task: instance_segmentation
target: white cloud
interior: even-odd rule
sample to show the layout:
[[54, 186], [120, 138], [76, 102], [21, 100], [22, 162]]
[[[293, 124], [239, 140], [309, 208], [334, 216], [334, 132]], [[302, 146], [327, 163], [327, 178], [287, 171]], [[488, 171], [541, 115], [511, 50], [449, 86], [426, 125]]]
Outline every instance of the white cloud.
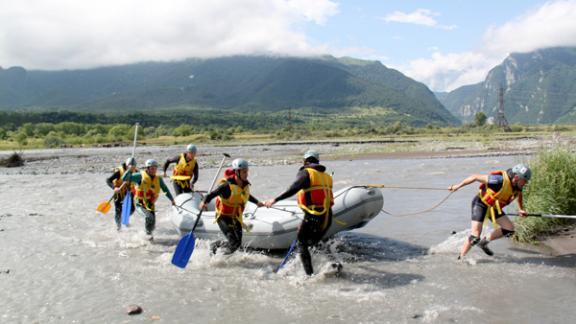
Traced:
[[0, 63], [5, 67], [15, 65], [38, 69], [80, 68], [155, 60], [176, 60], [191, 57], [209, 57], [238, 54], [280, 54], [303, 55], [320, 54], [322, 49], [314, 47], [298, 28], [301, 24], [309, 22], [323, 25], [329, 17], [338, 13], [338, 5], [332, 0], [307, 1], [303, 0], [175, 0], [167, 1], [145, 0], [113, 0], [87, 1], [63, 0], [3, 0], [0, 9]]
[[479, 50], [459, 53], [446, 53], [434, 52], [431, 57], [411, 61], [408, 67], [400, 67], [407, 75], [428, 85], [431, 89], [439, 91], [449, 91], [463, 85], [475, 83], [483, 81], [488, 71], [503, 60], [509, 53], [532, 51], [541, 48], [556, 46], [576, 46], [576, 0], [563, 0], [561, 1], [548, 2], [536, 9], [503, 25], [488, 28], [480, 45]]
[[457, 28], [453, 25], [448, 26], [439, 24], [434, 17], [440, 14], [427, 9], [418, 9], [413, 12], [409, 13], [402, 12], [400, 11], [396, 11], [382, 18], [381, 19], [387, 22], [391, 22], [413, 24], [450, 30]]

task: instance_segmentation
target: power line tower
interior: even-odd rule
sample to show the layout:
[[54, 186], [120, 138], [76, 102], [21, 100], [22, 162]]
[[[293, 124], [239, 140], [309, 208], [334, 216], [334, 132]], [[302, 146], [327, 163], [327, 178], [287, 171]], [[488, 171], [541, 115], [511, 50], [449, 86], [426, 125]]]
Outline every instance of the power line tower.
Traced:
[[505, 131], [511, 131], [511, 129], [505, 116], [504, 107], [504, 88], [500, 85], [498, 96], [498, 110], [495, 119], [495, 124], [500, 127]]

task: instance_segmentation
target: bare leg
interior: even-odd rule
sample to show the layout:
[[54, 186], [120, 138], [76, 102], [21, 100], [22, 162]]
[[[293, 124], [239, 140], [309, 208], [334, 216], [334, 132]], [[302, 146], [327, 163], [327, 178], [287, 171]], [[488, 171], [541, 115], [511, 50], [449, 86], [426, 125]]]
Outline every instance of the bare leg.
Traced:
[[501, 227], [489, 234], [486, 238], [489, 241], [497, 240], [503, 236], [503, 232], [502, 229], [505, 229], [509, 231], [514, 231], [514, 227], [513, 223], [509, 220], [507, 216], [502, 216], [504, 217], [501, 217], [496, 220], [498, 224]]
[[[482, 230], [483, 222], [473, 221], [471, 223], [471, 235], [472, 235], [479, 238], [481, 234]], [[461, 250], [459, 258], [463, 258], [468, 252], [471, 249], [472, 245], [468, 238], [466, 239], [463, 244]]]

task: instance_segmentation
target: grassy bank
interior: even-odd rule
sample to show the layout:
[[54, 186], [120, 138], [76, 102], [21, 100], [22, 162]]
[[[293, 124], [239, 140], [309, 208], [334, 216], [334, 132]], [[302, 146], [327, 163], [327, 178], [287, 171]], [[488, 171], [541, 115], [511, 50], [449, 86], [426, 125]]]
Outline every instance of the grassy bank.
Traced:
[[139, 130], [139, 140], [140, 144], [172, 145], [190, 142], [210, 144], [236, 144], [260, 142], [336, 140], [344, 139], [379, 140], [392, 138], [399, 141], [447, 141], [455, 143], [454, 147], [461, 147], [473, 143], [479, 143], [483, 145], [482, 149], [489, 148], [491, 142], [548, 136], [554, 133], [569, 136], [576, 135], [576, 125], [512, 125], [512, 132], [505, 132], [492, 125], [439, 126], [430, 124], [420, 127], [390, 117], [390, 111], [365, 108], [359, 108], [336, 114], [325, 114], [301, 111], [246, 114], [199, 111], [187, 113], [178, 112], [120, 115], [61, 113], [3, 113], [0, 117], [0, 150], [67, 147], [90, 146], [109, 146], [130, 145], [134, 132], [132, 121], [138, 121], [141, 126]]
[[[532, 177], [524, 194], [524, 205], [529, 212], [551, 214], [559, 214], [572, 215], [576, 214], [576, 155], [565, 148], [558, 148], [540, 152], [531, 163]], [[559, 229], [573, 223], [567, 220], [530, 217], [524, 219], [517, 218], [516, 223], [517, 230], [516, 239], [521, 242], [533, 243], [541, 236], [553, 233]]]

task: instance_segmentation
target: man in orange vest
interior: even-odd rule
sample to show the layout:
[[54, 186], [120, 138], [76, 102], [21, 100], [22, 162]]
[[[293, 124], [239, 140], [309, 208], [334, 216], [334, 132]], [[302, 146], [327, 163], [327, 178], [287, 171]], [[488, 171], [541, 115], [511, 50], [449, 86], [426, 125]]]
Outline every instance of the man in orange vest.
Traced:
[[[114, 173], [110, 177], [106, 179], [108, 186], [114, 190], [115, 217], [115, 221], [117, 226], [117, 230], [120, 231], [121, 229], [121, 218], [123, 203], [124, 198], [128, 190], [133, 190], [134, 185], [131, 185], [129, 189], [122, 180], [124, 173], [129, 172], [137, 172], [136, 165], [136, 161], [132, 156], [123, 163], [118, 167], [114, 169]], [[134, 212], [134, 208], [131, 208], [131, 211]], [[132, 200], [133, 204], [135, 202]]]
[[[473, 198], [472, 205], [472, 211], [471, 234], [462, 247], [458, 259], [463, 258], [466, 254], [474, 245], [478, 245], [486, 254], [492, 256], [493, 252], [487, 246], [489, 242], [504, 237], [511, 237], [515, 231], [514, 225], [505, 215], [503, 208], [516, 199], [518, 207], [518, 214], [524, 218], [527, 214], [523, 207], [522, 194], [522, 189], [530, 179], [531, 175], [531, 170], [523, 164], [519, 164], [510, 169], [494, 171], [487, 175], [481, 175], [475, 174], [468, 177], [458, 184], [452, 185], [448, 188], [451, 191], [456, 191], [460, 188], [474, 182], [481, 182], [479, 193]], [[487, 236], [481, 239], [480, 238], [485, 217], [489, 217], [493, 224], [497, 223], [500, 227], [493, 231]]]
[[205, 201], [200, 204], [199, 208], [204, 209], [211, 200], [216, 197], [216, 220], [220, 229], [226, 238], [228, 242], [218, 241], [211, 244], [211, 251], [215, 254], [218, 248], [223, 247], [225, 255], [233, 253], [240, 247], [242, 239], [242, 229], [246, 227], [243, 222], [243, 212], [247, 202], [249, 201], [260, 206], [264, 206], [261, 202], [250, 194], [250, 183], [248, 179], [249, 166], [247, 161], [242, 159], [235, 159], [232, 163], [232, 172], [228, 169], [225, 173], [225, 178], [221, 179], [220, 184], [215, 190], [207, 194]]
[[192, 192], [194, 189], [194, 185], [197, 181], [199, 171], [198, 164], [195, 158], [197, 151], [196, 145], [190, 144], [186, 147], [186, 152], [172, 158], [166, 160], [163, 167], [163, 176], [166, 177], [167, 175], [166, 171], [171, 163], [176, 163], [173, 173], [171, 177], [176, 196], [182, 193]]
[[135, 194], [136, 208], [136, 212], [145, 218], [145, 228], [148, 240], [153, 241], [153, 236], [152, 234], [155, 228], [156, 219], [155, 214], [155, 205], [161, 189], [165, 193], [166, 197], [170, 200], [172, 205], [175, 205], [174, 200], [168, 188], [161, 177], [157, 176], [158, 163], [154, 159], [150, 159], [145, 162], [145, 169], [137, 173], [126, 172], [121, 180], [126, 181], [130, 181], [136, 184]]
[[297, 234], [297, 239], [300, 252], [300, 257], [305, 271], [307, 275], [313, 275], [313, 267], [309, 247], [316, 245], [322, 238], [332, 224], [332, 208], [333, 203], [332, 178], [326, 171], [326, 167], [319, 164], [319, 153], [309, 149], [304, 155], [303, 165], [299, 170], [295, 182], [283, 193], [275, 198], [265, 202], [265, 206], [270, 207], [276, 202], [292, 196], [297, 193], [298, 205], [303, 211], [305, 215]]

